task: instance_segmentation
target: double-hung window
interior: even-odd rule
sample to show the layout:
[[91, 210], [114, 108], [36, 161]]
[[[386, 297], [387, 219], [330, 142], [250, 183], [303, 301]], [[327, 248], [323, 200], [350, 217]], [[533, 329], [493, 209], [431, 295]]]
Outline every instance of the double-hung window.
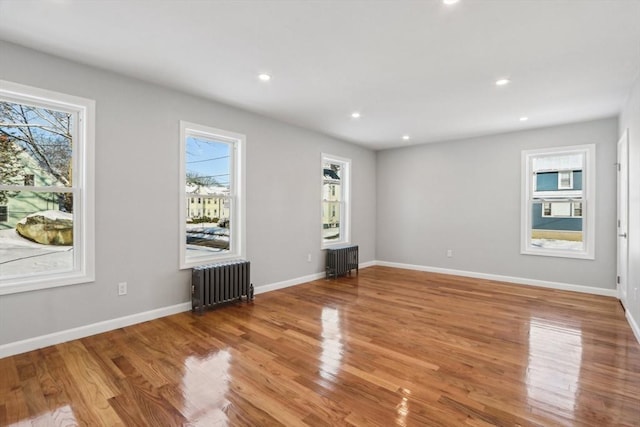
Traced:
[[11, 293], [93, 281], [94, 277], [94, 153], [94, 101], [0, 80], [0, 294]]
[[[181, 232], [180, 261], [180, 268], [189, 268], [213, 262], [245, 257], [245, 221], [244, 208], [245, 204], [244, 177], [245, 153], [245, 136], [240, 134], [187, 122], [181, 121], [180, 180], [181, 201], [180, 206], [180, 228]], [[218, 208], [212, 211], [206, 206], [212, 203]]]
[[351, 160], [326, 154], [322, 154], [321, 158], [322, 184], [321, 201], [322, 223], [322, 247], [324, 248], [347, 243], [350, 241], [350, 174]]
[[594, 259], [595, 240], [595, 145], [586, 145], [524, 151], [522, 155], [522, 182], [523, 188], [521, 253], [525, 254]]

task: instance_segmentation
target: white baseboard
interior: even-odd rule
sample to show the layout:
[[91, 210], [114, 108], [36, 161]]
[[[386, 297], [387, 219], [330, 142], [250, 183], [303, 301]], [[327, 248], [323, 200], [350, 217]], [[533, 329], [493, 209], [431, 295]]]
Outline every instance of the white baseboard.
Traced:
[[518, 284], [579, 292], [606, 296], [617, 297], [617, 291], [614, 289], [607, 289], [571, 284], [516, 277], [474, 272], [442, 268], [382, 261], [377, 261], [375, 265], [390, 267], [452, 275], [514, 283]]
[[287, 280], [266, 285], [255, 287], [254, 292], [255, 294], [259, 294], [268, 292], [289, 287], [316, 280], [320, 279], [325, 277], [325, 273], [322, 272]]
[[363, 269], [369, 267], [379, 265], [378, 263], [379, 262], [374, 260], [374, 261], [365, 262], [363, 263], [359, 263], [359, 269]]
[[[259, 294], [285, 288], [324, 278], [325, 276], [325, 272], [320, 272], [296, 278], [261, 286], [255, 288], [254, 290], [255, 294]], [[359, 264], [358, 268], [361, 269], [377, 265], [378, 262], [374, 260], [375, 261], [370, 261]]]
[[113, 319], [91, 324], [32, 338], [5, 344], [0, 346], [0, 358], [6, 357], [65, 342], [109, 331], [123, 327], [191, 310], [192, 306], [191, 302], [187, 302]]
[[625, 313], [626, 313], [626, 317], [631, 328], [638, 342], [639, 344], [640, 342], [640, 327], [636, 321], [631, 314], [629, 310], [626, 310]]

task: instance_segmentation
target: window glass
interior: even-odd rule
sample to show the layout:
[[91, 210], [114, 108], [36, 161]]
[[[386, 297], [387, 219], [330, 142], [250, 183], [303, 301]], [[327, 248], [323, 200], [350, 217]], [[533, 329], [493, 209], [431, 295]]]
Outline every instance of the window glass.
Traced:
[[322, 238], [323, 246], [329, 246], [333, 244], [345, 243], [349, 241], [349, 206], [348, 202], [349, 174], [350, 160], [328, 155], [323, 155], [321, 164], [322, 172]]

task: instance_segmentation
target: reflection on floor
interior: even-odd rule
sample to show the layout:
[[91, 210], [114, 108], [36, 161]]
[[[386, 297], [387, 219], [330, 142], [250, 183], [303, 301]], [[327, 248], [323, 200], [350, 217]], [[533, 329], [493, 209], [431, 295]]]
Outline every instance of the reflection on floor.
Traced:
[[359, 425], [366, 426], [496, 426], [589, 426], [638, 425], [640, 418], [640, 347], [627, 324], [619, 303], [612, 298], [383, 267], [361, 269], [358, 276], [319, 281], [258, 295], [253, 303], [225, 306], [200, 316], [184, 313], [0, 360], [0, 425], [176, 426], [180, 425], [235, 426]]

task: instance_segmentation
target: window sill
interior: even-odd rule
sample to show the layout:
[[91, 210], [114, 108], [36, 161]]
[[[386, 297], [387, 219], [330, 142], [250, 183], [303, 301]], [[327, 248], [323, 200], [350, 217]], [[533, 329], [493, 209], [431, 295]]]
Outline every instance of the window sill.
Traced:
[[58, 275], [40, 276], [24, 277], [19, 279], [3, 281], [0, 285], [0, 295], [5, 295], [59, 287], [94, 282], [95, 278], [93, 274], [71, 273], [62, 273]]
[[595, 260], [595, 255], [591, 253], [585, 252], [571, 252], [567, 251], [546, 249], [542, 250], [528, 249], [524, 249], [519, 252], [523, 255], [528, 255], [541, 256], [563, 258], [583, 259], [588, 260]]

